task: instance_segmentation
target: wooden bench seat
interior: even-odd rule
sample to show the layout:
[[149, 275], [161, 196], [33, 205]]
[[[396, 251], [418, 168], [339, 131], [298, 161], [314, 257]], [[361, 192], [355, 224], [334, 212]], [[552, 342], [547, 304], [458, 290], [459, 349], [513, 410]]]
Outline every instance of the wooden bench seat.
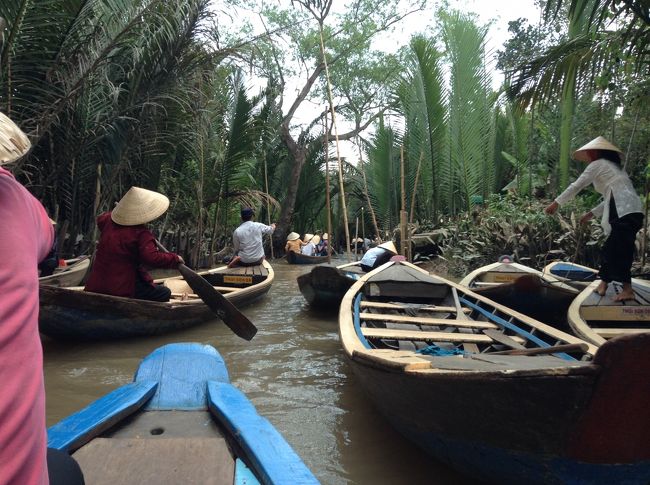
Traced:
[[414, 317], [402, 315], [367, 313], [363, 312], [359, 315], [361, 320], [372, 321], [388, 321], [396, 323], [429, 325], [462, 327], [466, 328], [495, 329], [499, 328], [496, 324], [489, 322], [466, 320], [446, 319], [423, 317]]
[[[387, 303], [367, 301], [361, 301], [360, 304], [361, 308], [376, 308], [402, 310], [413, 309], [417, 311], [438, 312], [456, 313], [456, 308], [448, 306], [436, 306], [432, 305], [428, 306], [410, 307], [412, 306], [391, 303]], [[470, 314], [472, 309], [467, 308], [463, 308], [463, 312]]]
[[593, 328], [594, 331], [603, 338], [608, 339], [621, 335], [630, 335], [650, 332], [650, 328], [642, 329], [644, 328]]
[[[416, 331], [395, 329], [375, 328], [361, 327], [362, 333], [366, 338], [373, 338], [395, 340], [428, 341], [442, 342], [461, 343], [465, 342], [472, 343], [483, 343], [488, 344], [495, 343], [493, 339], [486, 335], [479, 334], [444, 332]], [[524, 340], [520, 337], [510, 337], [514, 340], [523, 343]]]

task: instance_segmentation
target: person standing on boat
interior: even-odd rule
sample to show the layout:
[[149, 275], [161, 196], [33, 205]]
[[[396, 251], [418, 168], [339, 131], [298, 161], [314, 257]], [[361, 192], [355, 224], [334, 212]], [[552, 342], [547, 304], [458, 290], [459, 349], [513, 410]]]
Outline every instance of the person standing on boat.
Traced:
[[391, 258], [397, 254], [397, 249], [392, 241], [388, 241], [373, 248], [370, 248], [364, 255], [360, 261], [360, 267], [367, 272], [372, 270], [388, 262]]
[[287, 242], [285, 246], [285, 252], [291, 252], [300, 253], [302, 247], [304, 243], [300, 239], [299, 234], [295, 232], [291, 232], [287, 237]]
[[274, 222], [270, 226], [252, 220], [255, 213], [251, 207], [242, 208], [240, 212], [242, 223], [233, 233], [233, 243], [235, 255], [227, 267], [231, 268], [239, 265], [244, 266], [253, 266], [261, 264], [265, 257], [263, 242], [263, 234], [272, 234], [276, 226]]
[[163, 215], [169, 206], [169, 199], [161, 193], [133, 186], [122, 198], [113, 210], [100, 215], [97, 219], [97, 224], [101, 234], [96, 254], [86, 286], [85, 291], [138, 299], [162, 302], [169, 301], [172, 291], [168, 288], [154, 283], [146, 268], [165, 268], [176, 269], [184, 261], [180, 255], [159, 250], [154, 236], [145, 225]]
[[315, 238], [313, 234], [306, 233], [303, 240], [304, 244], [301, 250], [301, 253], [308, 256], [313, 256], [315, 251], [315, 246], [313, 242], [311, 241]]
[[[0, 218], [2, 225], [0, 232], [0, 252], [3, 256], [0, 265], [0, 380], [2, 387], [0, 398], [0, 484], [47, 484], [50, 476], [71, 484], [84, 483], [78, 466], [68, 454], [61, 459], [46, 451], [45, 391], [44, 387], [42, 346], [38, 329], [39, 297], [38, 264], [46, 258], [54, 244], [54, 229], [42, 204], [2, 166], [18, 159], [29, 151], [31, 144], [26, 135], [4, 114], [0, 113]], [[76, 468], [77, 475], [56, 474], [60, 466]]]
[[601, 296], [605, 295], [609, 281], [620, 281], [624, 288], [613, 300], [620, 301], [634, 299], [634, 293], [631, 284], [631, 269], [634, 254], [636, 234], [641, 229], [643, 221], [643, 205], [628, 175], [621, 165], [621, 150], [603, 137], [599, 136], [574, 152], [573, 158], [588, 163], [587, 167], [576, 181], [574, 182], [545, 209], [546, 214], [554, 214], [560, 206], [571, 200], [587, 185], [593, 184], [595, 190], [604, 196], [604, 200], [593, 209], [582, 216], [580, 222], [585, 224], [595, 216], [601, 216], [601, 224], [607, 237], [601, 251], [601, 266], [599, 271], [600, 283], [596, 290]]

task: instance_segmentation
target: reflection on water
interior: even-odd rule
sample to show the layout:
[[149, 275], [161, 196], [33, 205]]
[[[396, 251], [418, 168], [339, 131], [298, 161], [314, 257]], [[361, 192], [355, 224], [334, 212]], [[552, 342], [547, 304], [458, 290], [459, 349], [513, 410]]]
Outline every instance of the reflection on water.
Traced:
[[310, 311], [298, 289], [296, 278], [312, 266], [287, 265], [282, 259], [272, 262], [277, 275], [272, 288], [266, 298], [243, 310], [258, 328], [258, 335], [250, 342], [240, 339], [218, 320], [186, 331], [162, 336], [103, 343], [61, 343], [44, 339], [45, 369], [48, 426], [119, 386], [130, 382], [141, 359], [156, 348], [168, 342], [194, 341], [214, 345], [224, 357], [233, 383], [248, 396], [260, 412], [281, 432], [319, 479], [326, 484], [467, 484], [472, 483], [430, 458], [396, 432], [374, 409], [357, 384], [339, 346], [337, 328], [337, 315]]

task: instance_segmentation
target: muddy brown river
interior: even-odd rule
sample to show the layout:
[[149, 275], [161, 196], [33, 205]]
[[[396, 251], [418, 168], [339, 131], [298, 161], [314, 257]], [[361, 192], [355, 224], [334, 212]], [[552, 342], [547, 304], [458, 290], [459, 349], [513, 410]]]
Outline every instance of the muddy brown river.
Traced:
[[357, 384], [340, 347], [337, 329], [337, 313], [311, 312], [298, 289], [296, 278], [312, 266], [289, 265], [283, 260], [272, 261], [277, 276], [267, 297], [242, 310], [258, 328], [258, 333], [250, 343], [238, 338], [220, 321], [209, 322], [184, 332], [155, 337], [100, 343], [62, 343], [44, 339], [44, 361], [48, 426], [123, 384], [130, 382], [141, 359], [158, 347], [171, 342], [198, 342], [213, 345], [223, 356], [227, 364], [232, 383], [245, 393], [257, 408], [284, 436], [323, 484], [464, 484], [475, 483], [429, 457], [396, 432], [376, 411]]

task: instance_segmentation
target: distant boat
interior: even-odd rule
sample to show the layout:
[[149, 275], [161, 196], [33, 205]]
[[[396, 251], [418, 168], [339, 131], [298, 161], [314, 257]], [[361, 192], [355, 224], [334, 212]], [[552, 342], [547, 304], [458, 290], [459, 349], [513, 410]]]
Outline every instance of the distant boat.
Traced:
[[259, 414], [243, 393], [231, 385], [224, 360], [213, 347], [196, 343], [178, 343], [164, 346], [156, 350], [142, 361], [132, 382], [113, 391], [48, 429], [48, 446], [71, 454], [80, 465], [86, 483], [95, 485], [186, 484], [317, 484], [318, 480], [277, 430]]
[[297, 253], [293, 251], [286, 252], [286, 259], [288, 264], [318, 264], [327, 262], [327, 256], [311, 256], [300, 253]]
[[58, 286], [65, 287], [80, 285], [89, 270], [90, 264], [90, 259], [87, 255], [81, 257], [65, 260], [65, 266], [58, 266], [51, 275], [39, 277], [39, 284], [44, 285]]
[[561, 281], [581, 291], [598, 277], [598, 271], [594, 269], [571, 262], [556, 261], [549, 264], [543, 269], [543, 273], [551, 275]]
[[[181, 276], [155, 280], [171, 289], [173, 298], [168, 302], [155, 302], [82, 291], [83, 287], [60, 288], [41, 285], [40, 292], [39, 328], [42, 334], [55, 339], [72, 340], [100, 340], [157, 335], [188, 328], [216, 318], [210, 309], [193, 291]], [[251, 303], [262, 297], [270, 290], [274, 277], [274, 272], [270, 264], [264, 260], [263, 265], [229, 268], [225, 266], [199, 273], [232, 303], [239, 308]]]
[[340, 303], [344, 295], [354, 282], [366, 273], [360, 267], [358, 261], [337, 266], [323, 265], [319, 265], [312, 268], [309, 272], [299, 276], [297, 280], [300, 291], [309, 304], [315, 307], [337, 310]]
[[478, 268], [461, 280], [460, 284], [474, 291], [514, 310], [541, 321], [552, 325], [564, 331], [572, 331], [567, 323], [567, 310], [579, 291], [551, 275], [518, 263], [510, 262], [498, 262]]
[[584, 339], [600, 346], [608, 339], [618, 336], [650, 332], [650, 281], [632, 278], [632, 287], [635, 294], [635, 300], [617, 302], [612, 299], [622, 290], [621, 284], [616, 282], [610, 283], [606, 294], [602, 297], [594, 292], [600, 281], [594, 281], [579, 294], [570, 306], [568, 313], [568, 320], [575, 334]]
[[358, 382], [393, 427], [433, 456], [478, 480], [501, 484], [620, 483], [646, 485], [650, 482], [650, 363], [650, 333], [617, 338], [597, 348], [577, 338], [515, 312], [461, 286], [430, 274], [408, 263], [390, 262], [367, 274], [354, 283], [342, 301], [339, 314], [340, 340]]

